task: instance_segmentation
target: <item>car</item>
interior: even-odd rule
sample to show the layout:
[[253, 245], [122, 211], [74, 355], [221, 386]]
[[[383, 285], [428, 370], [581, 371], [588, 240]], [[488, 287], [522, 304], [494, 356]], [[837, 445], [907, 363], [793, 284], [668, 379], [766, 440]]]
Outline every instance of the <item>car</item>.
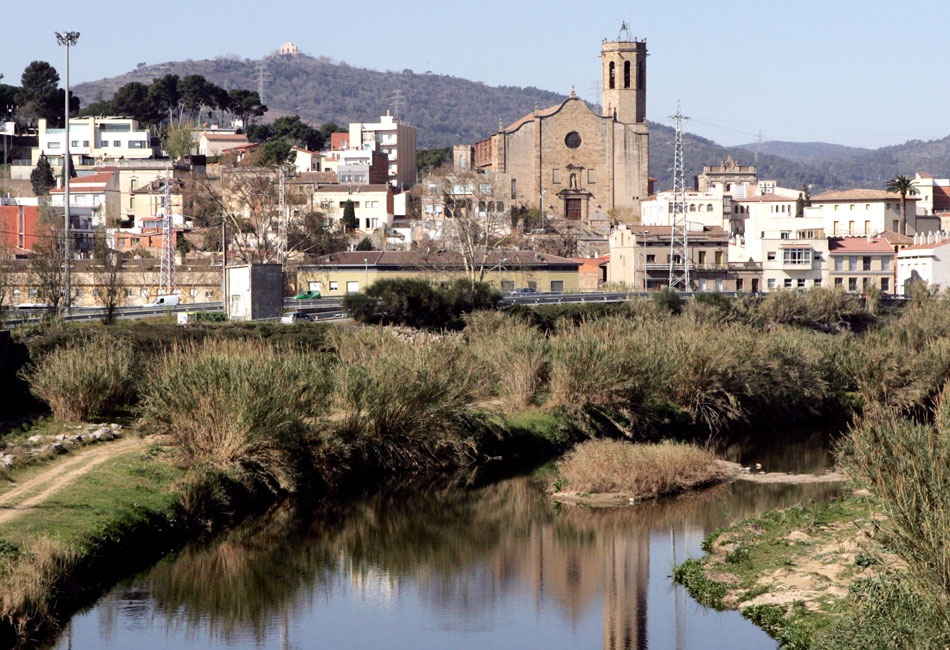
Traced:
[[293, 296], [293, 300], [313, 300], [321, 298], [321, 292], [314, 290], [309, 290], [296, 294], [298, 295]]
[[309, 321], [310, 319], [307, 313], [300, 311], [292, 311], [284, 314], [281, 318], [281, 323], [286, 324], [293, 324], [299, 322]]
[[510, 292], [510, 295], [515, 296], [536, 294], [537, 293], [536, 289], [529, 287], [520, 287], [522, 288], [517, 288]]

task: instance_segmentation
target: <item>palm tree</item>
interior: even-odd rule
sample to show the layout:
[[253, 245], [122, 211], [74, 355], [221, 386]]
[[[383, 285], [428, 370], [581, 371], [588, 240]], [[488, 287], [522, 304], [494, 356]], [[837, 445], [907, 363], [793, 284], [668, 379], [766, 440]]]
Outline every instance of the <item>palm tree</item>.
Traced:
[[907, 194], [914, 195], [919, 194], [914, 185], [914, 180], [904, 175], [899, 175], [897, 178], [887, 181], [885, 189], [889, 192], [900, 193], [900, 234], [907, 234], [906, 214], [905, 209]]

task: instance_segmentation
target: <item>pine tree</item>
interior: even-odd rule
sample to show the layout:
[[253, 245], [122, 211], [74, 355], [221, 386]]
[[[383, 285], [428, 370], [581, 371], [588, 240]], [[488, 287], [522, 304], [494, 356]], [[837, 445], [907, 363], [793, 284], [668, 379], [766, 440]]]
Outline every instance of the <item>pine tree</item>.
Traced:
[[36, 196], [43, 196], [48, 195], [50, 190], [54, 187], [55, 183], [54, 175], [51, 166], [45, 156], [45, 154], [41, 154], [37, 164], [33, 171], [31, 172], [30, 179], [33, 191]]

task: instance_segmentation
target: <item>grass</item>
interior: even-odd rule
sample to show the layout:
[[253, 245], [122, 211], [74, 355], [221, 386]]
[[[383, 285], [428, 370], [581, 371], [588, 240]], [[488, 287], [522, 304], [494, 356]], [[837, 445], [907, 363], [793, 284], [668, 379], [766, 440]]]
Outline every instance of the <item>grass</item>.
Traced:
[[673, 494], [702, 485], [706, 485], [723, 480], [731, 475], [716, 459], [712, 452], [685, 443], [667, 442], [656, 444], [635, 444], [627, 442], [607, 440], [592, 440], [580, 444], [565, 455], [557, 465], [558, 481], [571, 492], [584, 493], [621, 493], [637, 500], [652, 498]]
[[[9, 522], [0, 525], [0, 616], [5, 632], [25, 637], [50, 623], [56, 608], [67, 608], [82, 584], [87, 589], [119, 571], [149, 560], [183, 538], [184, 530], [179, 494], [174, 487], [185, 473], [151, 455], [139, 451], [116, 456], [79, 479], [44, 503], [42, 508], [24, 512]], [[12, 641], [0, 635], [2, 642]], [[67, 582], [72, 585], [64, 591]]]

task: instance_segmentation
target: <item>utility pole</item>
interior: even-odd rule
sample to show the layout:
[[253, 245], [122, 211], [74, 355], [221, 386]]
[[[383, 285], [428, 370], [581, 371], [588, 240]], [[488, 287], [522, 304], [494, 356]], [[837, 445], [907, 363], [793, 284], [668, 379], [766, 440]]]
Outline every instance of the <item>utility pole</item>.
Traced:
[[674, 198], [674, 216], [671, 233], [669, 284], [670, 289], [678, 289], [682, 291], [689, 291], [691, 287], [689, 270], [691, 262], [689, 249], [683, 147], [683, 140], [682, 121], [689, 118], [682, 115], [678, 100], [676, 115], [670, 116], [675, 122], [676, 126], [674, 148], [674, 164], [673, 168], [674, 182], [673, 192]]

